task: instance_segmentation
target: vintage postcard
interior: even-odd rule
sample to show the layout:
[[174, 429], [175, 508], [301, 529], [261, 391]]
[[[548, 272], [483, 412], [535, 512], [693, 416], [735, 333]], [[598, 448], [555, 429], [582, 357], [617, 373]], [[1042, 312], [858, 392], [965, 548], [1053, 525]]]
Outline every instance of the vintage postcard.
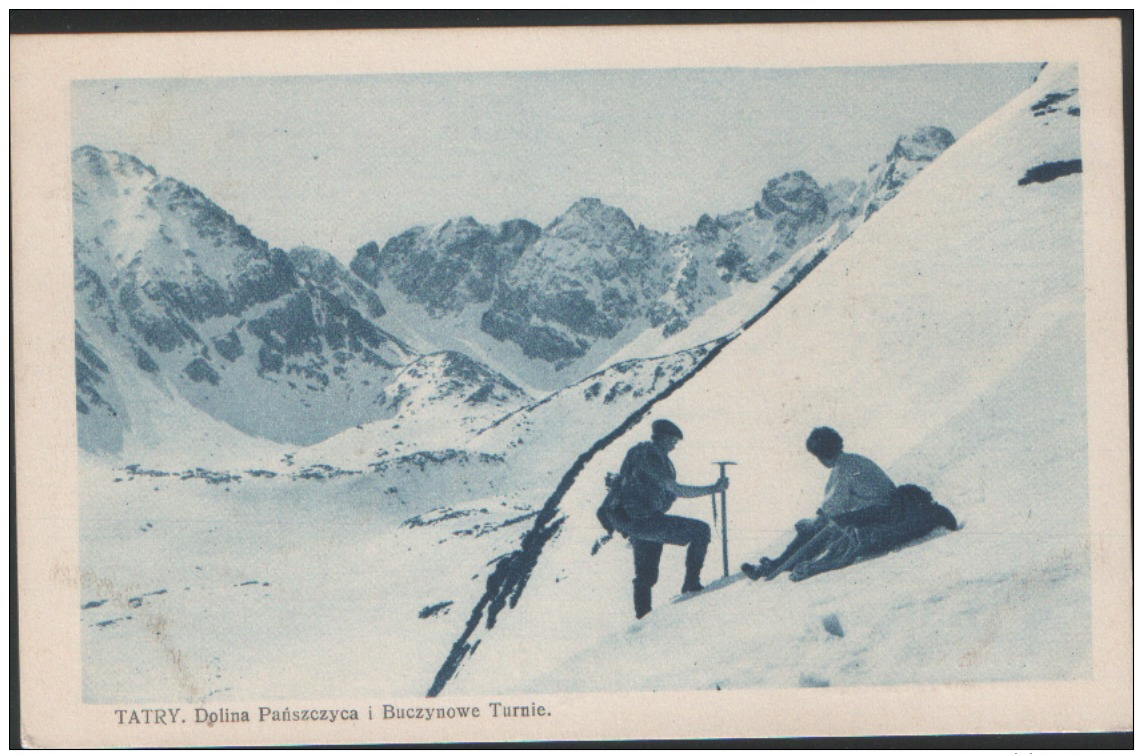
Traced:
[[1115, 20], [16, 37], [11, 41], [13, 246], [22, 740], [31, 747], [710, 738], [1126, 730], [1132, 728], [1130, 512], [1120, 32]]

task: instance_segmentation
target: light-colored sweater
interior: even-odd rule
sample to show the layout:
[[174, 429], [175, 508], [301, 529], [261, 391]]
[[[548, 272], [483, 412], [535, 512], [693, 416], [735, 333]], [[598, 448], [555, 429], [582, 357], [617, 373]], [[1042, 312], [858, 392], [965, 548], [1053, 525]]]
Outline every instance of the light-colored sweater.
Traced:
[[820, 513], [827, 516], [833, 516], [877, 505], [888, 505], [895, 488], [894, 483], [878, 465], [866, 457], [857, 454], [842, 452], [827, 481], [824, 499], [819, 509]]

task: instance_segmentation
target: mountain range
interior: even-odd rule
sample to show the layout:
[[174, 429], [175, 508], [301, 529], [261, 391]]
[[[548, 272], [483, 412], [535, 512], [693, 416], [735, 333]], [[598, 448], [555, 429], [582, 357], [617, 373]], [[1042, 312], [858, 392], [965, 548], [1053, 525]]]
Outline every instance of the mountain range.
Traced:
[[766, 278], [792, 254], [820, 236], [827, 250], [837, 245], [897, 193], [904, 184], [954, 142], [949, 130], [930, 126], [899, 138], [884, 160], [872, 166], [862, 181], [822, 185], [804, 171], [789, 172], [766, 181], [753, 207], [714, 217], [704, 214], [694, 224], [675, 233], [662, 233], [636, 224], [626, 213], [595, 198], [580, 199], [544, 228], [522, 219], [484, 226], [470, 216], [450, 220], [436, 227], [413, 227], [382, 244], [370, 242], [358, 249], [349, 267], [382, 293], [388, 305], [408, 313], [409, 328], [397, 324], [394, 331], [429, 348], [475, 348], [517, 382], [546, 391], [568, 385], [603, 365], [620, 348], [649, 329], [659, 331], [661, 342], [643, 356], [680, 349], [670, 341], [716, 303]]
[[[623, 211], [594, 198], [581, 199], [544, 228], [521, 218], [490, 226], [465, 216], [435, 227], [413, 227], [382, 244], [365, 243], [347, 267], [323, 249], [273, 249], [198, 190], [161, 174], [131, 155], [84, 145], [73, 152], [73, 190], [77, 395], [80, 446], [92, 452], [119, 453], [149, 420], [157, 399], [133, 400], [141, 389], [179, 401], [246, 435], [292, 445], [313, 445], [355, 426], [399, 416], [406, 396], [427, 391], [459, 397], [460, 414], [472, 409], [487, 422], [621, 360], [657, 356], [701, 345], [685, 332], [712, 339], [739, 325], [788, 282], [776, 280], [784, 265], [811, 245], [817, 254], [828, 253], [954, 141], [947, 129], [927, 128], [901, 138], [861, 182], [822, 186], [804, 171], [786, 173], [766, 181], [754, 206], [730, 214], [700, 217], [695, 224], [671, 235], [638, 225]], [[719, 320], [714, 333], [691, 327], [716, 305], [730, 299], [744, 302], [735, 322]], [[411, 387], [417, 379], [434, 382], [423, 390]]]

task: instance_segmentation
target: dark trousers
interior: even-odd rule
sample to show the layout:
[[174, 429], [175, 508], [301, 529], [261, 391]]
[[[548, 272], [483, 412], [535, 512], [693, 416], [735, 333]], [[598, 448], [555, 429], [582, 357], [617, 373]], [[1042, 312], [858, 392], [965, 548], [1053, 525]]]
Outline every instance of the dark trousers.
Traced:
[[[782, 571], [792, 570], [799, 563], [818, 556], [828, 548], [833, 540], [825, 538], [818, 539], [815, 547], [804, 552], [799, 552], [803, 547], [809, 544], [830, 525], [829, 519], [820, 515], [814, 519], [804, 519], [797, 522], [795, 528], [797, 533], [794, 539], [780, 555], [770, 561]], [[800, 556], [795, 559], [790, 559], [796, 554]]]
[[684, 517], [663, 514], [644, 519], [631, 520], [623, 524], [622, 531], [630, 540], [634, 551], [635, 576], [633, 581], [636, 616], [641, 617], [651, 610], [651, 588], [658, 582], [660, 559], [664, 544], [687, 546], [685, 586], [697, 585], [711, 536], [710, 527], [705, 522]]

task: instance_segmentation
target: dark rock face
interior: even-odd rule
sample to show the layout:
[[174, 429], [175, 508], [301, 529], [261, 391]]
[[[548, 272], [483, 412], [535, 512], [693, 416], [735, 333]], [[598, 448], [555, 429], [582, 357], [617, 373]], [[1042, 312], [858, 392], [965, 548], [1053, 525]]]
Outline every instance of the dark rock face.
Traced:
[[486, 311], [481, 317], [481, 330], [499, 341], [510, 341], [519, 344], [524, 355], [529, 358], [536, 358], [555, 363], [569, 361], [583, 355], [589, 346], [585, 339], [574, 340], [550, 327], [542, 324], [532, 324], [527, 309], [498, 306]]
[[864, 219], [868, 218], [898, 194], [904, 185], [954, 143], [955, 139], [949, 130], [938, 127], [922, 127], [912, 134], [899, 137], [891, 151], [881, 165], [874, 165], [867, 180], [867, 199], [864, 210]]
[[[373, 290], [326, 252], [304, 247], [287, 252], [269, 247], [196, 189], [161, 176], [131, 156], [84, 147], [73, 153], [77, 325], [106, 348], [123, 351], [124, 362], [152, 380], [167, 381], [196, 406], [246, 432], [285, 441], [310, 442], [367, 418], [372, 395], [358, 388], [366, 373], [380, 386], [416, 354], [376, 324], [386, 310]], [[104, 361], [100, 370], [77, 340], [78, 398], [84, 410], [107, 403], [100, 389], [116, 379]], [[254, 393], [236, 398], [232, 384]], [[306, 426], [306, 411], [320, 427]]]
[[375, 287], [381, 282], [382, 276], [380, 265], [380, 249], [375, 241], [370, 241], [356, 250], [355, 255], [350, 264], [350, 270], [371, 286]]
[[351, 270], [375, 287], [383, 276], [411, 300], [421, 304], [431, 316], [463, 310], [468, 304], [488, 302], [502, 283], [504, 275], [528, 246], [539, 237], [540, 231], [537, 226], [522, 220], [505, 222], [496, 227], [480, 225], [471, 216], [448, 222], [434, 230], [419, 227], [411, 229], [391, 239], [380, 249], [374, 241], [360, 248], [351, 264]]
[[1072, 160], [1047, 162], [1028, 169], [1023, 177], [1016, 182], [1020, 186], [1025, 186], [1034, 183], [1047, 183], [1062, 177], [1082, 173], [1082, 160], [1077, 159]]
[[[1061, 103], [1065, 102], [1075, 96], [1078, 92], [1078, 88], [1072, 88], [1067, 90], [1055, 92], [1051, 92], [1035, 103], [1030, 108], [1034, 117], [1042, 117], [1059, 111]], [[1073, 105], [1068, 108], [1068, 114], [1073, 115], [1072, 110], [1075, 109], [1075, 115], [1079, 115], [1079, 108]]]
[[521, 253], [482, 318], [481, 330], [499, 340], [516, 342], [526, 356], [560, 364], [581, 357], [595, 340], [614, 338], [628, 323], [642, 315], [647, 291], [664, 291], [667, 283], [662, 268], [663, 236], [637, 226], [625, 213], [596, 199], [581, 199], [555, 220]]
[[938, 127], [922, 127], [910, 135], [900, 137], [897, 141], [887, 160], [891, 162], [900, 159], [915, 161], [931, 162], [955, 142], [954, 138], [951, 132], [944, 128]]
[[123, 404], [115, 385], [108, 365], [104, 359], [89, 342], [83, 329], [77, 321], [75, 337], [76, 399], [78, 438], [81, 446], [100, 452], [117, 452], [123, 445], [123, 423], [127, 418], [123, 409]]
[[236, 329], [232, 329], [223, 337], [218, 337], [212, 338], [212, 343], [216, 351], [225, 359], [232, 362], [236, 360], [245, 353], [245, 349], [239, 337]]
[[799, 226], [822, 221], [828, 210], [828, 204], [825, 193], [815, 180], [804, 171], [797, 171], [769, 180], [763, 190], [761, 203], [767, 212], [778, 217], [780, 222], [788, 226]]
[[334, 295], [347, 307], [363, 309], [369, 317], [380, 318], [387, 312], [376, 293], [357, 276], [353, 274], [332, 256], [324, 251], [307, 247], [297, 247], [288, 251], [288, 257], [296, 273], [310, 284]]
[[146, 350], [139, 348], [135, 348], [136, 362], [139, 368], [146, 372], [155, 373], [159, 372], [159, 367], [152, 357], [148, 354]]
[[78, 329], [75, 336], [75, 345], [76, 353], [75, 362], [77, 386], [77, 409], [84, 414], [90, 413], [94, 408], [115, 415], [116, 411], [103, 397], [99, 391], [109, 371], [107, 365], [103, 360], [87, 342]]
[[185, 367], [184, 371], [189, 378], [196, 382], [207, 382], [212, 385], [217, 385], [220, 380], [220, 375], [202, 358], [200, 357], [193, 360]]

